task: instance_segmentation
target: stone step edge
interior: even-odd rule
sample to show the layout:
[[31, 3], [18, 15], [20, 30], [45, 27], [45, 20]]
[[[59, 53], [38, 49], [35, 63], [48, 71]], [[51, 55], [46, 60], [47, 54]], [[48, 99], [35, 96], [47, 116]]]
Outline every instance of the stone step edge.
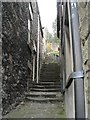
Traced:
[[48, 98], [48, 99], [46, 98], [42, 99], [44, 98], [40, 99], [39, 99], [27, 97], [25, 99], [29, 101], [38, 102], [62, 102], [64, 101], [58, 98]]

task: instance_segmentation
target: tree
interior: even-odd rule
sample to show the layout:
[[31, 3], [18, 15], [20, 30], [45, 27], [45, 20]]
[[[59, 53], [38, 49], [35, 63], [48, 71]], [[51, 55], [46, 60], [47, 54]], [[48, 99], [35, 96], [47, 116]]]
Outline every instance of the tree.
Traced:
[[45, 28], [45, 37], [47, 42], [52, 42], [53, 38], [52, 34], [50, 33], [49, 32], [47, 28]]
[[57, 36], [57, 20], [55, 19], [56, 20], [52, 23], [53, 35], [53, 40], [55, 43], [59, 43], [59, 40]]
[[55, 43], [59, 43], [59, 40], [57, 36], [57, 33], [54, 33], [53, 40]]
[[55, 20], [52, 24], [53, 33], [54, 35], [57, 31], [57, 20], [55, 18]]

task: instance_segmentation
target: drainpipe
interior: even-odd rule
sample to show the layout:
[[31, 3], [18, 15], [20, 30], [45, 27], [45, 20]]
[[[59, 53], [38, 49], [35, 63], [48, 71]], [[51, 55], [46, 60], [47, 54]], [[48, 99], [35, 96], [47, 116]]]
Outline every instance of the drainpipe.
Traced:
[[[82, 71], [83, 70], [82, 63], [81, 47], [80, 37], [79, 32], [79, 19], [77, 7], [77, 0], [73, 0], [75, 1], [73, 2], [70, 1], [70, 6], [71, 18], [72, 34], [72, 38], [73, 42], [72, 40], [73, 50], [73, 58], [74, 68], [74, 72]], [[84, 86], [84, 78], [82, 77], [83, 78], [78, 78], [74, 79], [74, 83], [75, 99], [75, 116], [76, 120], [78, 118], [85, 118], [85, 101]]]
[[39, 33], [40, 29], [39, 20], [39, 14], [38, 17], [38, 32], [37, 45], [37, 84], [39, 81], [38, 82], [39, 79]]
[[33, 57], [33, 83], [35, 79], [35, 54]]

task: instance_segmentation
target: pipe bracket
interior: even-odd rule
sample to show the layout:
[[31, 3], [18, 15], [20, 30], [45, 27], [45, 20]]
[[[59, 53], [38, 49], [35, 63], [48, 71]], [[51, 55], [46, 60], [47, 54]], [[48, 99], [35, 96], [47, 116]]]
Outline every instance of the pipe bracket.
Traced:
[[84, 78], [84, 71], [83, 70], [81, 71], [72, 72], [69, 77], [67, 81], [67, 83], [64, 90], [63, 89], [63, 94], [67, 88], [68, 89], [71, 84], [73, 80], [78, 80], [80, 78]]
[[69, 77], [68, 80], [72, 79], [83, 78], [84, 76], [84, 71], [83, 70], [81, 71], [72, 72]]

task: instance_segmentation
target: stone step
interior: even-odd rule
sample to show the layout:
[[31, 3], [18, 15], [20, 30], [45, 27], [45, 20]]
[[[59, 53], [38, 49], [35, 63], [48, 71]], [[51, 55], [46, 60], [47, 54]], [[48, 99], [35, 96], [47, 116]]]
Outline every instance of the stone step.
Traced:
[[60, 85], [60, 80], [59, 82], [55, 81], [56, 82], [50, 81], [40, 81], [40, 82], [36, 84], [41, 85]]
[[59, 69], [61, 67], [57, 65], [43, 65], [43, 68], [54, 68], [52, 69], [57, 68]]
[[40, 69], [48, 68], [49, 69], [53, 68], [51, 69], [57, 69], [55, 68], [60, 69], [60, 66], [44, 66]]
[[32, 97], [26, 97], [26, 100], [36, 102], [41, 102], [39, 103], [44, 102], [62, 102], [62, 100], [57, 98], [48, 98], [38, 97], [40, 98], [36, 97], [38, 98]]
[[57, 63], [47, 63], [49, 64], [46, 63], [41, 64], [44, 66], [44, 65], [47, 66], [51, 66], [49, 65], [56, 66], [61, 66]]
[[[37, 86], [38, 85], [39, 87], [41, 87], [41, 88], [45, 88], [45, 87], [47, 88], [50, 87], [50, 88], [55, 86], [61, 86], [61, 83], [60, 82], [40, 82], [40, 83], [33, 83], [31, 87]], [[42, 86], [42, 87], [41, 87]], [[44, 86], [44, 87], [43, 87]]]
[[43, 74], [43, 72], [39, 75], [42, 76], [46, 76], [47, 75], [49, 77], [54, 77], [52, 76], [56, 77], [60, 77], [60, 73], [55, 74], [57, 73], [46, 73], [44, 72]]
[[59, 79], [61, 77], [58, 75], [54, 76], [56, 75], [50, 75], [44, 74], [46, 75], [40, 75], [40, 78], [46, 78]]
[[31, 87], [36, 88], [42, 88], [40, 89], [47, 88], [61, 88], [61, 85], [43, 85], [45, 86], [41, 85], [34, 85]]
[[44, 82], [60, 82], [60, 79], [56, 78], [58, 79], [54, 78], [43, 78], [43, 77], [38, 80], [41, 82], [43, 81]]
[[55, 89], [50, 88], [44, 89], [35, 88], [31, 88], [30, 91], [43, 92], [59, 92], [61, 90], [59, 88]]
[[61, 89], [61, 86], [59, 85], [57, 86], [44, 86], [42, 87], [32, 86], [32, 88], [37, 89]]
[[60, 67], [54, 66], [45, 66], [41, 68], [44, 69], [48, 69], [46, 68], [50, 69], [54, 70], [52, 69], [58, 69], [59, 71]]
[[60, 83], [60, 66], [59, 66], [56, 64], [43, 64], [43, 66], [41, 70], [40, 76], [39, 83], [33, 83], [31, 89], [30, 87], [30, 92], [29, 92], [25, 94], [26, 96], [26, 100], [32, 101], [35, 102], [60, 102], [61, 98], [60, 100], [61, 81]]
[[48, 68], [49, 69], [57, 69], [55, 68], [60, 69], [60, 66], [56, 66], [48, 65], [47, 66], [43, 66], [42, 69]]
[[60, 70], [54, 69], [56, 70], [50, 69], [50, 71], [47, 67], [47, 69], [40, 69], [42, 70], [41, 75], [42, 73], [53, 74], [54, 73], [59, 74], [60, 72]]
[[52, 72], [48, 71], [50, 72], [46, 71], [43, 71], [39, 74], [41, 75], [54, 76], [59, 76], [60, 74], [60, 72]]
[[44, 67], [40, 68], [43, 70], [47, 69], [52, 71], [55, 70], [60, 70], [60, 68], [54, 67], [55, 68], [51, 67]]
[[45, 88], [45, 86], [36, 84], [35, 84], [31, 87], [34, 88], [43, 88], [41, 89]]
[[41, 79], [39, 80], [41, 84], [42, 82], [47, 83], [45, 82], [49, 83], [47, 82], [54, 83], [59, 83], [60, 85], [60, 80], [56, 79], [58, 80], [54, 79]]
[[60, 71], [55, 72], [57, 71], [56, 70], [51, 72], [52, 71], [44, 70], [40, 70], [43, 71], [39, 74], [42, 75], [46, 75], [50, 76], [48, 75], [55, 76], [59, 76], [60, 75]]
[[54, 72], [59, 73], [61, 71], [57, 69], [47, 68], [42, 68], [42, 70], [41, 68], [42, 72], [48, 72], [53, 73]]
[[59, 80], [61, 78], [59, 77], [42, 77], [44, 76], [40, 77], [40, 79], [52, 80]]
[[43, 65], [43, 68], [48, 68], [46, 67], [51, 68], [58, 68], [59, 70], [60, 66], [56, 65]]
[[29, 92], [24, 95], [27, 97], [43, 97], [48, 98], [46, 97], [51, 98], [55, 98], [57, 95], [57, 93], [49, 92], [51, 93], [45, 92]]
[[49, 77], [60, 77], [60, 73], [53, 73], [55, 72], [51, 73], [43, 72], [39, 75], [41, 76], [45, 77], [44, 76], [46, 77], [46, 75]]

